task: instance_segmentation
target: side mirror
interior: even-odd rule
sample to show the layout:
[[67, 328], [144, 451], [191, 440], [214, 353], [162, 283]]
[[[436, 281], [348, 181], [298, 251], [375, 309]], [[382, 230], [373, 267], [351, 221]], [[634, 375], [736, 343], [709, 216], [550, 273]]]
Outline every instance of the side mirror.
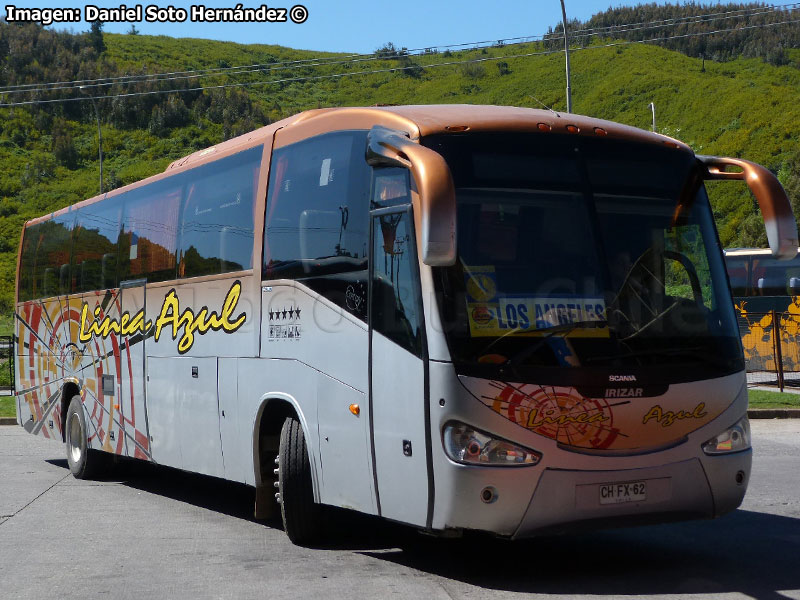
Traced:
[[408, 168], [415, 181], [419, 193], [421, 209], [421, 256], [423, 263], [432, 266], [452, 266], [456, 260], [456, 212], [455, 189], [448, 165], [438, 153], [410, 140], [407, 136], [398, 131], [375, 125], [370, 131], [367, 138], [366, 161], [370, 166], [391, 166]]
[[[706, 156], [697, 156], [697, 159], [708, 169], [703, 179], [712, 180], [744, 180], [758, 202], [764, 221], [770, 248], [774, 257], [781, 259], [790, 259], [796, 256], [798, 249], [798, 230], [788, 197], [777, 178], [767, 169], [755, 163], [741, 159]], [[739, 171], [727, 171], [727, 167], [736, 167]]]

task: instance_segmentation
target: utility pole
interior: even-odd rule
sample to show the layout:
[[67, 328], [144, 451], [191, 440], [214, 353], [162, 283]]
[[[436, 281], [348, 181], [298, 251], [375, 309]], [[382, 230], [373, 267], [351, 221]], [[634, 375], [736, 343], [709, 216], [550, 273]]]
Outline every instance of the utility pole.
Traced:
[[567, 31], [567, 21], [564, 0], [561, 0], [562, 18], [564, 35], [566, 70], [566, 87], [567, 109], [567, 113], [572, 113], [571, 88], [570, 85], [570, 72], [569, 49], [569, 45]]
[[656, 124], [655, 107], [654, 102], [650, 102], [648, 106], [651, 110], [652, 114], [652, 131], [656, 133]]
[[79, 90], [84, 94], [88, 96], [93, 105], [96, 117], [98, 130], [99, 150], [100, 178], [100, 194], [103, 194], [103, 166], [102, 143], [102, 139], [101, 126], [99, 116], [99, 112], [94, 97], [87, 92], [88, 86], [82, 85], [84, 86], [79, 86]]

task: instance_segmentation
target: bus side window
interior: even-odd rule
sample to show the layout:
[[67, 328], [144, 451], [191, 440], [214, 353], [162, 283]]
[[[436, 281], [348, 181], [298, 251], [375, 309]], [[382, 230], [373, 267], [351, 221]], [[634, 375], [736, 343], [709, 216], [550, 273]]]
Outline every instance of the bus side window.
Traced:
[[263, 149], [262, 145], [188, 171], [183, 203], [179, 250], [179, 277], [189, 277], [222, 273], [253, 268], [254, 206]]
[[323, 135], [278, 149], [274, 152], [270, 176], [265, 231], [263, 266], [263, 279], [296, 279], [360, 319], [367, 321], [367, 312], [370, 170], [364, 158], [366, 131], [346, 131]]
[[36, 251], [34, 273], [33, 298], [48, 298], [67, 293], [67, 291], [61, 289], [61, 281], [62, 265], [68, 265], [70, 261], [72, 230], [75, 213], [69, 212], [39, 224], [39, 231], [40, 237]]
[[732, 294], [735, 297], [742, 297], [751, 295], [748, 283], [748, 257], [731, 257], [729, 256], [725, 258]]
[[178, 215], [182, 194], [183, 176], [176, 175], [127, 192], [121, 196], [123, 200], [122, 232], [119, 240], [118, 267], [119, 281], [145, 278], [151, 282], [165, 281], [176, 278], [176, 254]]
[[409, 173], [408, 169], [396, 167], [390, 167], [386, 168], [375, 169], [373, 173], [373, 185], [371, 205], [372, 209], [391, 207], [411, 203], [409, 179]]
[[408, 212], [400, 212], [373, 218], [373, 238], [372, 321], [373, 328], [417, 356], [422, 356], [422, 322], [418, 284], [417, 264], [415, 258], [413, 232]]
[[115, 196], [83, 207], [78, 210], [72, 255], [72, 292], [85, 292], [113, 288], [117, 286], [115, 257], [117, 253], [122, 202], [121, 196]]
[[19, 296], [18, 300], [21, 302], [28, 301], [36, 298], [40, 290], [36, 289], [34, 283], [35, 278], [34, 276], [36, 253], [37, 248], [41, 240], [42, 233], [41, 228], [42, 224], [38, 224], [27, 227], [24, 231], [24, 233], [19, 270]]

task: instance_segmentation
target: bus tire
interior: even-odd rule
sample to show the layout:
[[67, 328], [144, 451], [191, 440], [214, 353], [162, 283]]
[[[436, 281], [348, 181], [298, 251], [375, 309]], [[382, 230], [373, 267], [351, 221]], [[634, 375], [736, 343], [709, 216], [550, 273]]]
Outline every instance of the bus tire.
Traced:
[[314, 502], [311, 468], [305, 437], [301, 424], [295, 417], [288, 417], [284, 422], [281, 430], [278, 461], [278, 483], [282, 520], [285, 532], [293, 543], [299, 545], [308, 545], [321, 538], [322, 529], [322, 511], [320, 506]]
[[66, 451], [69, 468], [74, 477], [78, 479], [93, 479], [100, 473], [107, 462], [105, 454], [100, 451], [88, 448], [88, 430], [80, 396], [76, 395], [70, 400], [65, 421], [65, 431]]

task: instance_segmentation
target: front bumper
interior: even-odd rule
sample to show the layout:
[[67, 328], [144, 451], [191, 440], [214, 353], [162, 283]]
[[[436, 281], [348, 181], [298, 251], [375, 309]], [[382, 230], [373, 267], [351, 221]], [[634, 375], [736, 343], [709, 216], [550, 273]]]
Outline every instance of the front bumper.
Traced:
[[[525, 469], [508, 469], [492, 474], [497, 469], [458, 468], [461, 481], [458, 505], [450, 505], [450, 514], [445, 528], [476, 529], [514, 538], [523, 538], [546, 534], [717, 517], [733, 510], [741, 504], [746, 491], [752, 458], [752, 449], [728, 455], [694, 457], [669, 464], [639, 468], [607, 470], [580, 470], [545, 468], [540, 471], [540, 475], [523, 483]], [[635, 482], [645, 481], [647, 485], [646, 500], [605, 505], [600, 502], [600, 484]], [[498, 491], [498, 501], [488, 504], [480, 501], [478, 491], [491, 480]], [[512, 474], [520, 478], [515, 483], [509, 481]]]
[[[543, 472], [528, 509], [513, 536], [518, 538], [547, 533], [699, 518], [712, 518], [715, 514], [712, 491], [699, 459], [693, 459], [658, 467], [613, 471], [579, 471], [547, 469]], [[629, 482], [647, 482], [646, 500], [614, 504], [600, 504], [600, 484]]]

